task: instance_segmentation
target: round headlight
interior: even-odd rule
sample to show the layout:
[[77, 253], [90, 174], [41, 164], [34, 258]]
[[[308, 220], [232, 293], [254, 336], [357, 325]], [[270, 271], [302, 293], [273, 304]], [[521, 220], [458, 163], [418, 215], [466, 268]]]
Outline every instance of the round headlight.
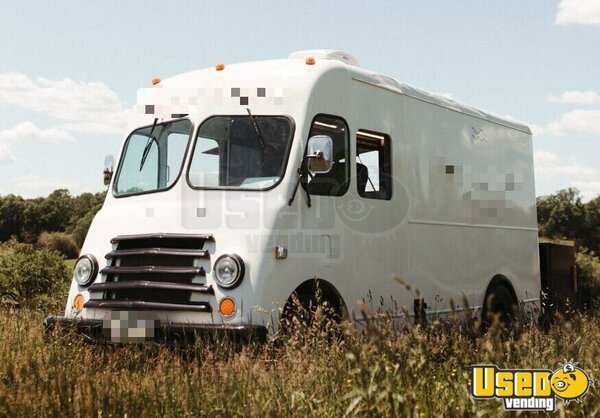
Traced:
[[219, 257], [215, 263], [214, 269], [215, 277], [219, 286], [223, 288], [233, 288], [239, 285], [244, 275], [244, 271], [245, 269], [244, 264], [241, 258], [235, 254], [227, 254]]
[[74, 278], [80, 286], [87, 286], [93, 282], [97, 274], [98, 270], [98, 265], [96, 260], [93, 255], [85, 255], [80, 257], [77, 261], [75, 265], [73, 276]]

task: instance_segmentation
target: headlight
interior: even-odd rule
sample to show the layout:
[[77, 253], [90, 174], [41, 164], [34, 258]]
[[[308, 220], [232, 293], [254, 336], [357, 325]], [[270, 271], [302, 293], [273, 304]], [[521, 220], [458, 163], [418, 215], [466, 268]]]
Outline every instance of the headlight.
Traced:
[[74, 270], [73, 276], [74, 278], [80, 286], [87, 286], [93, 282], [97, 274], [98, 270], [98, 265], [96, 260], [93, 255], [84, 255], [79, 258], [76, 263]]
[[223, 288], [233, 288], [239, 285], [243, 278], [245, 269], [244, 264], [241, 258], [235, 254], [227, 254], [219, 257], [215, 263], [214, 270], [216, 279], [219, 286]]

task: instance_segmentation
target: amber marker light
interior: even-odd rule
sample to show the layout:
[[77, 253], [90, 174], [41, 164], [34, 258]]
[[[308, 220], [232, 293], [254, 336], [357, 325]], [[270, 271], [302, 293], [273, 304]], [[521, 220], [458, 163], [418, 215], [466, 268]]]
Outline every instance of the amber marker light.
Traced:
[[224, 70], [225, 66], [225, 64], [221, 63], [217, 63], [215, 66], [215, 70], [217, 71], [221, 71]]
[[77, 294], [73, 302], [73, 307], [77, 312], [82, 311], [85, 300], [84, 296], [81, 294]]
[[220, 314], [226, 317], [228, 317], [234, 314], [236, 309], [235, 301], [231, 298], [230, 297], [226, 297], [222, 299], [221, 299], [219, 303], [219, 310]]
[[162, 81], [161, 80], [160, 78], [153, 78], [151, 81], [151, 82], [153, 86], [158, 84]]
[[305, 60], [305, 64], [310, 65], [314, 65], [316, 61], [314, 57], [307, 57]]

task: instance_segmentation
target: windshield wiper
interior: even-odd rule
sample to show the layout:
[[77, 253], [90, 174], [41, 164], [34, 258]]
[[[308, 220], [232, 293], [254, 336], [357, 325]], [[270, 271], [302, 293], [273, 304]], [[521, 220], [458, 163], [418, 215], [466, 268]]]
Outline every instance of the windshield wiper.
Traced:
[[147, 142], [143, 151], [142, 157], [141, 159], [139, 171], [141, 172], [145, 163], [147, 157], [150, 151], [152, 145], [152, 141], [155, 139], [152, 136], [158, 120], [158, 118], [155, 118], [149, 135], [148, 138]]
[[262, 134], [254, 116], [251, 113], [250, 109], [246, 108], [247, 111], [249, 115], [256, 134], [256, 138], [260, 145], [263, 151], [263, 156], [266, 156], [267, 152], [267, 148], [263, 138]]

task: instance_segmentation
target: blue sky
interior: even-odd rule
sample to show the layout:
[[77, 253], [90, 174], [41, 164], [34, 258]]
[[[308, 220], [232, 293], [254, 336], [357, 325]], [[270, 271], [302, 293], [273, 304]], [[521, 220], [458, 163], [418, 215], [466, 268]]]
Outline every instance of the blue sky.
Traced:
[[329, 2], [237, 1], [179, 1], [172, 4], [162, 1], [93, 2], [79, 1], [43, 2], [24, 1], [4, 4], [0, 21], [0, 194], [14, 193], [29, 197], [44, 195], [57, 188], [69, 188], [73, 194], [103, 190], [101, 172], [105, 154], [116, 154], [124, 133], [124, 111], [134, 104], [138, 88], [148, 86], [152, 77], [165, 77], [216, 64], [285, 57], [295, 50], [319, 48], [343, 49], [357, 58], [362, 66], [424, 89], [451, 95], [454, 99], [526, 122], [533, 127], [537, 194], [545, 194], [576, 185], [588, 200], [600, 192], [600, 0], [492, 0], [420, 1], [333, 1]]

